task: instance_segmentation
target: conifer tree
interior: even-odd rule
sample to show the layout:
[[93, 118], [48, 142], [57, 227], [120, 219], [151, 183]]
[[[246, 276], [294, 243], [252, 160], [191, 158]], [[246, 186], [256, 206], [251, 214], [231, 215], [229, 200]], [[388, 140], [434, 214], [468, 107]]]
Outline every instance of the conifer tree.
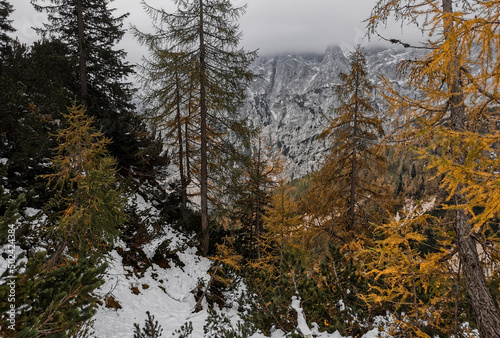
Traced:
[[110, 0], [73, 0], [69, 1], [53, 0], [31, 0], [37, 11], [47, 13], [49, 22], [44, 24], [43, 28], [37, 28], [37, 31], [46, 36], [55, 38], [64, 43], [69, 47], [71, 55], [77, 57], [78, 62], [79, 94], [80, 99], [90, 107], [101, 101], [104, 96], [109, 101], [108, 106], [115, 106], [119, 109], [130, 108], [129, 98], [130, 98], [129, 86], [121, 81], [132, 72], [131, 67], [122, 61], [126, 53], [122, 50], [117, 50], [113, 48], [121, 39], [124, 33], [122, 28], [123, 21], [128, 14], [113, 18], [113, 10], [109, 8]]
[[66, 57], [73, 62], [73, 68], [69, 74], [76, 88], [72, 93], [72, 99], [76, 96], [80, 103], [85, 105], [89, 114], [94, 117], [102, 130], [113, 142], [109, 147], [121, 166], [130, 171], [143, 169], [143, 163], [149, 160], [150, 155], [145, 153], [154, 147], [154, 142], [149, 137], [146, 128], [134, 111], [135, 107], [132, 102], [132, 89], [131, 84], [127, 82], [127, 77], [133, 74], [133, 69], [131, 65], [124, 61], [126, 54], [124, 50], [115, 47], [124, 35], [123, 22], [128, 14], [115, 17], [112, 13], [116, 10], [110, 8], [111, 0], [31, 0], [37, 11], [47, 13], [49, 22], [35, 29], [46, 39], [59, 41], [68, 47]]
[[[219, 196], [227, 196], [217, 204], [217, 208], [221, 214], [224, 222], [232, 222], [232, 228], [237, 228], [238, 241], [242, 248], [242, 254], [249, 259], [259, 258], [261, 254], [261, 237], [265, 234], [264, 219], [266, 211], [270, 204], [274, 189], [278, 186], [278, 178], [282, 175], [283, 167], [282, 159], [274, 156], [270, 150], [263, 147], [261, 138], [256, 138], [251, 144], [250, 155], [243, 158], [241, 167], [235, 172], [230, 181], [223, 184], [217, 188]], [[226, 229], [231, 227], [224, 225]]]
[[150, 313], [149, 311], [146, 312], [147, 316], [144, 327], [141, 329], [137, 323], [134, 323], [134, 338], [158, 338], [162, 336], [162, 332], [163, 330], [161, 326]]
[[106, 147], [109, 142], [102, 133], [95, 130], [92, 125], [92, 119], [86, 116], [84, 106], [73, 105], [69, 110], [69, 114], [65, 115], [69, 126], [59, 132], [58, 139], [60, 143], [57, 149], [58, 154], [53, 160], [54, 173], [45, 176], [62, 192], [52, 200], [52, 205], [61, 207], [63, 211], [54, 229], [56, 241], [56, 250], [52, 257], [49, 265], [54, 264], [63, 258], [62, 253], [68, 248], [68, 253], [76, 257], [81, 256], [99, 256], [102, 252], [104, 246], [112, 244], [119, 234], [119, 228], [125, 220], [125, 201], [116, 185], [116, 161], [110, 156]]
[[246, 270], [250, 288], [258, 297], [256, 302], [261, 310], [256, 313], [253, 319], [257, 327], [275, 325], [285, 331], [286, 325], [296, 320], [289, 317], [289, 302], [297, 290], [291, 285], [296, 282], [296, 270], [303, 267], [302, 261], [303, 257], [301, 236], [303, 232], [300, 228], [302, 221], [302, 215], [297, 213], [298, 204], [291, 196], [292, 190], [283, 178], [273, 192], [269, 204], [265, 209], [263, 232], [259, 238], [260, 256], [250, 256], [247, 262]]
[[182, 53], [185, 57], [186, 62], [182, 62], [183, 65], [190, 65], [187, 75], [192, 86], [192, 96], [199, 104], [196, 111], [191, 112], [199, 125], [199, 143], [200, 172], [199, 177], [201, 205], [201, 225], [203, 236], [203, 253], [208, 253], [210, 239], [209, 228], [208, 206], [211, 185], [217, 178], [216, 168], [227, 162], [228, 157], [221, 160], [224, 155], [233, 155], [235, 149], [233, 144], [229, 139], [229, 135], [244, 135], [247, 131], [237, 113], [237, 109], [244, 99], [246, 86], [255, 76], [247, 69], [255, 57], [255, 52], [250, 53], [238, 48], [240, 37], [236, 20], [243, 12], [245, 8], [234, 8], [229, 0], [177, 0], [178, 11], [173, 14], [145, 5], [147, 12], [162, 24], [157, 25], [157, 31], [148, 39], [157, 41], [164, 49], [173, 53]]
[[0, 157], [8, 159], [6, 187], [15, 193], [20, 187], [25, 188], [27, 199], [33, 202], [32, 198], [37, 198], [34, 207], [40, 208], [48, 199], [45, 184], [40, 176], [49, 172], [48, 160], [53, 154], [52, 149], [55, 145], [51, 133], [57, 132], [58, 111], [64, 111], [71, 102], [70, 96], [74, 89], [67, 76], [71, 71], [70, 62], [63, 56], [66, 50], [62, 44], [55, 42], [37, 42], [29, 47], [14, 41], [0, 60], [0, 138], [3, 145], [0, 149]]
[[372, 103], [372, 92], [374, 87], [368, 78], [365, 59], [362, 48], [358, 46], [356, 50], [350, 54], [349, 58], [351, 70], [348, 74], [340, 73], [341, 83], [335, 87], [335, 92], [340, 104], [334, 111], [336, 116], [331, 119], [328, 127], [322, 132], [321, 137], [332, 137], [331, 149], [323, 167], [313, 178], [309, 198], [312, 213], [318, 217], [328, 217], [327, 231], [334, 237], [345, 239], [345, 231], [365, 231], [369, 223], [378, 220], [373, 211], [369, 209], [369, 201], [375, 202], [382, 194], [382, 187], [376, 183], [376, 179], [385, 169], [385, 160], [378, 152], [379, 139], [384, 135], [382, 123]]
[[13, 40], [6, 34], [16, 31], [15, 30], [12, 25], [12, 20], [8, 19], [9, 15], [14, 11], [13, 6], [6, 0], [2, 0], [0, 3], [0, 53], [4, 50], [7, 44]]
[[[464, 2], [458, 11], [451, 0], [436, 0], [419, 3], [415, 1], [381, 0], [376, 5], [369, 20], [369, 28], [373, 34], [379, 25], [387, 20], [392, 12], [399, 19], [421, 24], [423, 31], [428, 33], [428, 40], [424, 47], [430, 47], [430, 52], [420, 60], [405, 63], [402, 67], [411, 87], [420, 93], [420, 99], [415, 99], [400, 95], [386, 82], [387, 99], [392, 112], [398, 112], [400, 125], [405, 127], [399, 137], [407, 139], [411, 136], [423, 136], [419, 139], [421, 148], [429, 147], [423, 154], [444, 177], [442, 187], [448, 191], [450, 204], [455, 216], [454, 224], [457, 246], [466, 282], [468, 296], [475, 313], [480, 334], [486, 337], [500, 337], [500, 317], [497, 304], [490, 293], [477, 249], [478, 239], [477, 233], [485, 229], [486, 223], [498, 214], [498, 177], [494, 168], [498, 168], [498, 157], [492, 154], [497, 152], [498, 129], [495, 129], [499, 99], [497, 92], [500, 83], [496, 71], [498, 60], [497, 50], [500, 45], [500, 35], [496, 23], [499, 13], [498, 1]], [[439, 149], [440, 156], [436, 156], [435, 148]]]
[[[15, 307], [16, 314], [15, 331], [10, 330], [6, 324], [10, 325], [4, 316], [12, 303], [2, 302], [0, 306], [2, 313], [0, 331], [1, 337], [28, 337], [32, 338], [39, 337], [71, 337], [75, 335], [80, 327], [94, 315], [97, 299], [93, 293], [103, 282], [102, 276], [106, 269], [106, 264], [83, 258], [65, 265], [50, 269], [45, 265], [47, 258], [46, 252], [37, 252], [28, 262], [22, 274], [18, 266], [15, 277], [16, 288]], [[5, 282], [0, 288], [0, 298], [7, 299], [11, 288]]]
[[[364, 277], [370, 281], [370, 288], [362, 297], [372, 305], [379, 305], [386, 310], [390, 308], [395, 320], [391, 335], [400, 332], [410, 333], [419, 337], [429, 337], [429, 333], [433, 331], [442, 334], [450, 334], [452, 330], [450, 317], [446, 313], [450, 303], [450, 299], [454, 298], [452, 285], [457, 274], [448, 273], [458, 268], [456, 259], [445, 259], [448, 255], [446, 250], [435, 250], [424, 255], [421, 249], [428, 240], [425, 235], [427, 228], [435, 221], [428, 213], [434, 206], [436, 198], [434, 197], [429, 201], [415, 203], [408, 199], [404, 208], [387, 224], [374, 225], [376, 237], [373, 246], [363, 248], [355, 254], [365, 263], [365, 270]], [[451, 247], [446, 235], [441, 235], [440, 248]], [[405, 313], [401, 318], [398, 313]]]
[[273, 192], [270, 203], [266, 208], [266, 213], [263, 218], [265, 227], [265, 232], [262, 236], [261, 240], [265, 253], [261, 258], [265, 261], [274, 261], [275, 266], [279, 268], [279, 275], [281, 275], [281, 269], [283, 265], [284, 258], [287, 252], [294, 252], [302, 246], [302, 241], [303, 229], [300, 227], [303, 222], [303, 216], [297, 212], [299, 210], [298, 203], [293, 198], [291, 194], [293, 189], [288, 186], [285, 180], [280, 180], [277, 187]]
[[153, 126], [158, 129], [166, 143], [170, 146], [170, 153], [174, 162], [178, 166], [180, 179], [180, 189], [183, 210], [187, 208], [188, 196], [187, 188], [191, 182], [191, 177], [196, 175], [197, 164], [196, 153], [189, 150], [194, 149], [200, 138], [195, 133], [196, 127], [195, 120], [192, 116], [192, 111], [196, 111], [196, 103], [192, 95], [192, 85], [190, 81], [189, 67], [185, 64], [187, 57], [181, 53], [174, 53], [163, 50], [162, 46], [158, 46], [155, 38], [147, 34], [143, 34], [135, 29], [136, 35], [141, 42], [148, 45], [150, 52], [150, 58], [145, 60], [140, 69], [141, 80], [145, 94], [144, 101], [147, 106], [146, 115]]
[[[282, 172], [283, 164], [278, 160], [270, 161], [266, 158], [266, 154], [262, 146], [262, 141], [260, 138], [249, 160], [244, 172], [245, 181], [242, 188], [247, 196], [247, 203], [243, 202], [250, 208], [250, 223], [256, 238], [259, 240], [264, 231], [263, 226], [264, 221], [263, 219], [265, 208], [270, 204], [271, 191], [276, 184], [275, 180]], [[256, 251], [258, 258], [260, 255], [260, 249], [258, 245]]]

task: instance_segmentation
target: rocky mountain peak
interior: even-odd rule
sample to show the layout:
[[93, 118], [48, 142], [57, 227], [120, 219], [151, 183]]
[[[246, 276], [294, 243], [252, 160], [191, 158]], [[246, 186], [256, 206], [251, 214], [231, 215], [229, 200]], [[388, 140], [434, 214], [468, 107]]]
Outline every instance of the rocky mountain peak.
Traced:
[[[249, 86], [247, 99], [241, 111], [242, 117], [247, 119], [252, 126], [260, 128], [269, 148], [284, 155], [286, 162], [287, 174], [292, 178], [296, 178], [318, 169], [328, 149], [328, 142], [316, 139], [327, 123], [325, 115], [331, 116], [337, 103], [332, 87], [339, 82], [339, 73], [349, 71], [349, 63], [346, 54], [336, 45], [327, 49], [323, 55], [290, 53], [271, 57], [259, 57], [252, 66], [253, 71], [261, 76]], [[419, 56], [418, 51], [396, 48], [392, 49], [365, 49], [369, 73], [374, 84], [379, 83], [381, 74], [404, 87], [404, 80], [397, 77], [397, 63], [405, 59], [413, 59]]]

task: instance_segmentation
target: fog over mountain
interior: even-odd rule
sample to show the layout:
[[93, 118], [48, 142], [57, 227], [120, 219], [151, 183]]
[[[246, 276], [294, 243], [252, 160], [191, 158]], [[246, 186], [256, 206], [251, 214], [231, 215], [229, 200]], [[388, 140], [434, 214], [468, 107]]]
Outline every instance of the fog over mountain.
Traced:
[[[320, 53], [324, 51], [325, 46], [335, 44], [348, 49], [353, 49], [357, 44], [368, 45], [380, 45], [389, 46], [386, 42], [375, 36], [369, 40], [366, 35], [366, 22], [377, 0], [336, 0], [332, 1], [318, 0], [233, 0], [233, 5], [238, 7], [246, 5], [246, 11], [238, 20], [241, 36], [241, 46], [247, 50], [258, 50], [259, 55], [269, 56], [287, 52], [307, 53]], [[30, 44], [40, 38], [32, 27], [40, 27], [47, 22], [46, 15], [35, 11], [29, 0], [10, 1], [15, 8], [11, 16], [16, 33], [21, 42]], [[114, 0], [110, 2], [112, 8], [116, 8], [115, 15], [130, 14], [125, 20], [124, 29], [128, 29], [132, 23], [144, 32], [152, 31], [153, 23], [139, 0]], [[379, 33], [386, 38], [399, 38], [414, 43], [423, 40], [419, 30], [391, 21], [387, 25], [381, 28]], [[127, 60], [133, 64], [140, 63], [143, 56], [148, 54], [147, 48], [139, 45], [132, 33], [128, 30], [118, 46], [128, 53]], [[177, 8], [173, 0], [147, 0], [146, 2], [153, 7], [165, 9], [168, 13], [174, 13]]]

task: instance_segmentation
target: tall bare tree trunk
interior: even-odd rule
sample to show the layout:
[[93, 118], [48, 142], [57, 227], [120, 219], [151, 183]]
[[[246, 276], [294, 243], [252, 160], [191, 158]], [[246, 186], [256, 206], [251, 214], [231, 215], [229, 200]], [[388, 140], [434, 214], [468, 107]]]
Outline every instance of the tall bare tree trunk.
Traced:
[[83, 4], [83, 0], [77, 0], [77, 12], [78, 34], [78, 42], [79, 64], [80, 90], [80, 95], [81, 93], [83, 103], [86, 104], [85, 100], [88, 94], [88, 87], [87, 64], [87, 55], [84, 37], [84, 25], [83, 10], [84, 12]]
[[261, 168], [261, 140], [259, 137], [259, 142], [258, 149], [256, 165], [254, 175], [256, 175], [257, 181], [252, 189], [255, 189], [254, 198], [255, 231], [256, 233], [256, 246], [257, 258], [260, 259], [261, 257], [260, 239], [261, 233], [261, 228], [260, 211], [261, 207], [260, 200], [261, 196], [260, 191], [261, 178], [263, 173], [263, 168]]
[[207, 128], [207, 117], [206, 94], [206, 71], [205, 52], [204, 29], [203, 25], [204, 19], [204, 14], [203, 1], [200, 1], [200, 25], [199, 29], [200, 45], [200, 95], [200, 112], [201, 116], [200, 120], [201, 138], [201, 193], [201, 221], [203, 241], [203, 254], [208, 255], [210, 237], [209, 233], [208, 214], [208, 179]]
[[183, 139], [182, 123], [181, 118], [181, 105], [180, 82], [179, 76], [177, 70], [175, 70], [176, 88], [176, 120], [178, 137], [179, 151], [178, 155], [179, 167], [181, 186], [181, 194], [182, 208], [186, 210], [187, 204], [187, 195], [186, 188], [187, 190], [186, 178], [183, 162], [184, 162]]
[[191, 103], [192, 97], [190, 92], [189, 96], [190, 95], [188, 103], [188, 115], [184, 125], [185, 129], [184, 131], [185, 133], [185, 155], [186, 163], [186, 188], [187, 190], [187, 186], [191, 183], [191, 174], [190, 159], [191, 153], [190, 155], [189, 138], [189, 122], [191, 118]]
[[[458, 251], [461, 259], [462, 269], [466, 282], [466, 289], [470, 302], [475, 314], [479, 330], [481, 337], [488, 338], [500, 338], [500, 317], [496, 303], [489, 291], [484, 273], [479, 257], [470, 222], [470, 216], [464, 209], [457, 209], [455, 216], [455, 221], [454, 225], [457, 237]], [[452, 78], [448, 79], [448, 85], [451, 90], [450, 126], [453, 131], [464, 131], [466, 123], [466, 114], [464, 102], [464, 96], [457, 62], [450, 67], [454, 67], [450, 73]], [[456, 206], [464, 205], [468, 202], [461, 193], [459, 187], [455, 193], [454, 198], [454, 202]], [[442, 0], [443, 13], [453, 13], [452, 0]], [[450, 19], [445, 19], [444, 26], [444, 31], [445, 37], [450, 31], [453, 25]], [[465, 154], [455, 161], [459, 164], [464, 164], [465, 158]]]
[[356, 73], [355, 92], [355, 96], [356, 98], [354, 110], [353, 141], [352, 149], [353, 153], [352, 155], [351, 172], [350, 192], [349, 211], [350, 214], [348, 228], [347, 230], [350, 231], [354, 230], [356, 218], [356, 214], [355, 210], [356, 204], [356, 195], [357, 173], [358, 170], [357, 165], [357, 158], [358, 136], [358, 117], [359, 109], [358, 105], [359, 75], [360, 74]]

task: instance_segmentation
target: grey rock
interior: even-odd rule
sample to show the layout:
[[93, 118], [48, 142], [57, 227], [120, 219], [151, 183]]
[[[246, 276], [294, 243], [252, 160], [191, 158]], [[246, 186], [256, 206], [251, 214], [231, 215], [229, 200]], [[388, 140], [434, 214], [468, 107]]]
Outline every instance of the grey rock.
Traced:
[[[329, 47], [323, 55], [305, 54], [290, 54], [271, 57], [259, 57], [252, 66], [252, 70], [261, 76], [249, 86], [247, 99], [241, 110], [241, 115], [254, 127], [259, 127], [268, 147], [284, 155], [286, 162], [285, 170], [290, 178], [297, 178], [320, 168], [325, 154], [328, 152], [328, 140], [320, 140], [316, 138], [327, 125], [327, 116], [333, 116], [334, 107], [338, 105], [332, 86], [339, 83], [339, 72], [349, 72], [349, 63], [347, 57], [339, 47]], [[396, 48], [392, 49], [365, 49], [370, 79], [375, 84], [379, 84], [382, 73], [403, 92], [407, 91], [405, 80], [398, 77], [397, 64], [404, 59], [416, 59], [422, 54], [419, 50]], [[383, 104], [380, 100], [380, 95], [375, 91], [374, 95], [375, 105], [383, 110]]]

